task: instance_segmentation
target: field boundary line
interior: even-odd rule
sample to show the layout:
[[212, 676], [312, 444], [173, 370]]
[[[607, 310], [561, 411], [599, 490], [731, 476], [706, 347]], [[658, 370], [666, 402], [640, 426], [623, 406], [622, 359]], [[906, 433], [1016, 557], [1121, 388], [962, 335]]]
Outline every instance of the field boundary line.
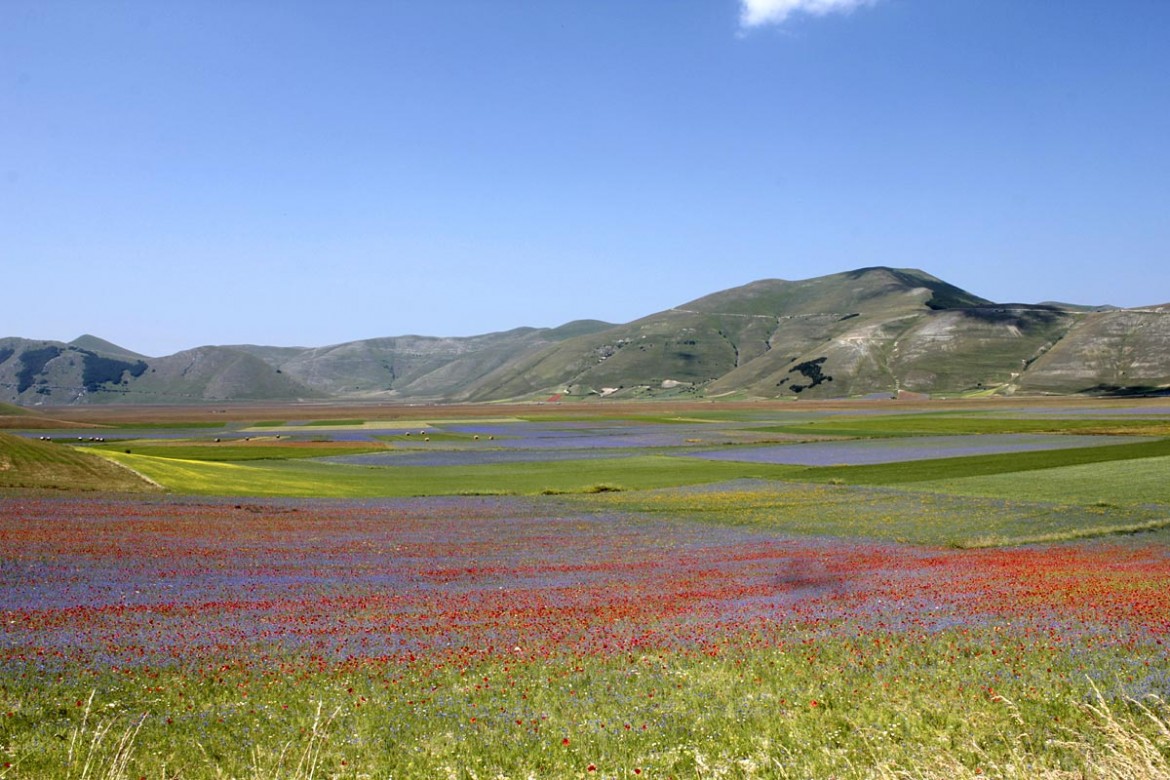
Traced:
[[1142, 533], [1151, 532], [1170, 528], [1170, 518], [1161, 519], [1123, 525], [1093, 527], [1024, 537], [1006, 538], [985, 537], [972, 539], [968, 542], [958, 542], [955, 546], [961, 549], [983, 549], [1020, 546], [1032, 544], [1054, 543]]
[[161, 490], [168, 490], [165, 486], [159, 483], [146, 475], [114, 458], [108, 457], [103, 453], [94, 453], [108, 462], [112, 463], [133, 474], [147, 483]]

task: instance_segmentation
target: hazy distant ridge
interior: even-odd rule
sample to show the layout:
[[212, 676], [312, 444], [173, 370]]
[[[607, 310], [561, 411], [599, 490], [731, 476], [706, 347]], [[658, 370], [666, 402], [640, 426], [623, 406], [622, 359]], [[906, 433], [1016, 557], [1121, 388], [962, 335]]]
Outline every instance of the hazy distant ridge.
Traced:
[[764, 280], [717, 292], [619, 326], [587, 319], [555, 328], [525, 328], [462, 338], [407, 336], [369, 339], [322, 347], [207, 346], [153, 359], [87, 334], [68, 344], [19, 338], [0, 338], [0, 400], [22, 404], [133, 403], [321, 399], [329, 398], [425, 401], [482, 401], [548, 397], [840, 397], [907, 392], [932, 394], [1017, 393], [1143, 393], [1170, 389], [1170, 306], [1125, 309], [1067, 304], [996, 304], [918, 270], [876, 267], [798, 281]]

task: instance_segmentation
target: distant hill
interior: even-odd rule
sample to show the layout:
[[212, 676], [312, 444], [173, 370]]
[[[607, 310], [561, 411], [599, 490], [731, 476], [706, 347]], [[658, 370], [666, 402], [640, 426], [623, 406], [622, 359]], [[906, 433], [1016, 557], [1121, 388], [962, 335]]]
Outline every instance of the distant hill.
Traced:
[[247, 352], [225, 347], [203, 347], [160, 358], [132, 358], [135, 353], [117, 348], [100, 353], [74, 344], [7, 338], [0, 340], [0, 399], [25, 405], [126, 402], [135, 403], [169, 403], [226, 400], [290, 400], [325, 397], [321, 393], [281, 375], [280, 371]]
[[71, 341], [68, 345], [78, 349], [95, 353], [102, 356], [131, 361], [144, 360], [147, 356], [134, 352], [92, 335], [86, 334]]
[[763, 280], [711, 294], [623, 325], [581, 320], [556, 328], [524, 328], [463, 338], [404, 336], [371, 339], [313, 348], [247, 345], [202, 347], [159, 358], [146, 357], [89, 335], [68, 344], [14, 338], [0, 339], [0, 400], [25, 406], [83, 403], [186, 403], [204, 401], [351, 399], [419, 401], [485, 401], [544, 398], [549, 396], [639, 398], [690, 397], [771, 398], [834, 398], [906, 392], [949, 395], [1001, 393], [1100, 394], [1160, 393], [1170, 388], [1170, 305], [1133, 309], [1053, 303], [1038, 304], [994, 303], [919, 270], [872, 267], [799, 281]]

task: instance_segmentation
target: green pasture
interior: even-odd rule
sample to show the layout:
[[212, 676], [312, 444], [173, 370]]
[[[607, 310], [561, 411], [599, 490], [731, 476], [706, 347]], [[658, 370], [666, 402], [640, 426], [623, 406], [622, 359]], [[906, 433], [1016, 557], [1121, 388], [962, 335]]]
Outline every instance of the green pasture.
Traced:
[[911, 487], [918, 489], [939, 491], [958, 496], [1010, 496], [1027, 497], [1033, 500], [1071, 503], [1098, 506], [1127, 506], [1158, 505], [1170, 517], [1170, 455], [1069, 465], [1036, 472], [1020, 471], [986, 475], [924, 481]]

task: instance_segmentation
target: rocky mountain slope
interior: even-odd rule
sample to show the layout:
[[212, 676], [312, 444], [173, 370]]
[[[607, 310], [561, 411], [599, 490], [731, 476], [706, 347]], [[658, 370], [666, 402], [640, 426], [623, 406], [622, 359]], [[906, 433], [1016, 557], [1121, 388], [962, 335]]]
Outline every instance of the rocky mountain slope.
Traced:
[[765, 280], [713, 294], [620, 326], [585, 320], [550, 329], [527, 328], [463, 338], [407, 336], [356, 341], [324, 347], [206, 346], [160, 358], [149, 358], [89, 335], [67, 343], [0, 338], [0, 400], [27, 405], [108, 402], [171, 403], [200, 401], [299, 400], [332, 398], [417, 401], [482, 401], [549, 397], [847, 397], [873, 394], [1148, 393], [1170, 389], [1170, 305], [1136, 309], [1097, 308], [1068, 304], [1006, 304], [990, 302], [919, 270], [875, 267], [799, 281]]

